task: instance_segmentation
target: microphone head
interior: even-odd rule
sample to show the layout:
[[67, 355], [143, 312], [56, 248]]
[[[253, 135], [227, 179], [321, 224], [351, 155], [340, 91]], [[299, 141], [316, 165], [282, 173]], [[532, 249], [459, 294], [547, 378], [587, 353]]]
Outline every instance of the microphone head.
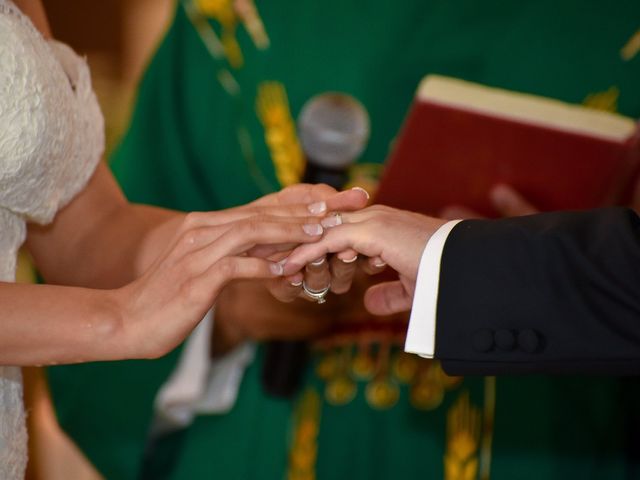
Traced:
[[369, 118], [366, 110], [361, 103], [351, 96], [346, 94], [334, 92], [328, 92], [313, 97], [305, 103], [298, 118], [298, 129], [303, 150], [308, 158], [315, 164], [330, 169], [343, 169], [347, 167], [359, 157], [365, 148], [369, 135]]

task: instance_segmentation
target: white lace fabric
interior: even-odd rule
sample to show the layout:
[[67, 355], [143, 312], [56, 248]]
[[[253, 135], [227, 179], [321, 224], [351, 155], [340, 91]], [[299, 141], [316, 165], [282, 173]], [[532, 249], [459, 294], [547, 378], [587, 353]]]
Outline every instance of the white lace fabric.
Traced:
[[[16, 254], [25, 238], [27, 221], [45, 224], [87, 184], [104, 150], [104, 127], [102, 115], [91, 85], [90, 73], [86, 62], [65, 45], [44, 38], [10, 0], [0, 0], [0, 281], [15, 281]], [[0, 366], [0, 480], [24, 479], [27, 456], [25, 418], [22, 396], [21, 372], [17, 367]]]

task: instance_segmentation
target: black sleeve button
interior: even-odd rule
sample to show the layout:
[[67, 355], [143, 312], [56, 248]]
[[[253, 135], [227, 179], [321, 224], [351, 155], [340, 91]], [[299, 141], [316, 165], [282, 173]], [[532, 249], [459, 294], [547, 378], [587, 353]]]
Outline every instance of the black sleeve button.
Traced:
[[483, 353], [488, 352], [493, 349], [494, 343], [494, 338], [493, 331], [489, 329], [482, 329], [473, 333], [472, 338], [472, 348], [477, 352]]
[[495, 332], [494, 339], [496, 347], [500, 350], [506, 351], [510, 351], [515, 348], [516, 340], [514, 333], [512, 331], [505, 329], [500, 329]]
[[534, 353], [539, 350], [540, 344], [540, 336], [535, 330], [531, 329], [526, 329], [521, 331], [518, 335], [518, 342], [519, 348], [525, 352], [530, 353]]

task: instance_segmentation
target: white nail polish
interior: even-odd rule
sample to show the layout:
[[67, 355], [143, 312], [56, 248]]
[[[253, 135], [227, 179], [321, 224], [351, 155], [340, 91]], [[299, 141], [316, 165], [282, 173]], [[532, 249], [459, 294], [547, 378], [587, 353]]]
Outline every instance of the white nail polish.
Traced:
[[322, 202], [318, 202], [308, 205], [308, 209], [311, 214], [316, 215], [322, 214], [326, 211], [327, 207], [325, 202], [323, 200]]
[[341, 261], [346, 264], [349, 264], [354, 262], [358, 259], [358, 255], [355, 255], [353, 258], [349, 259], [342, 259]]
[[302, 227], [305, 233], [311, 236], [317, 236], [322, 234], [323, 232], [323, 227], [319, 224], [306, 224]]
[[299, 282], [290, 282], [290, 285], [293, 287], [300, 287], [302, 285], [302, 281], [297, 281]]
[[341, 215], [337, 213], [325, 218], [321, 221], [322, 226], [326, 228], [330, 228], [341, 225], [342, 223], [342, 219]]
[[282, 264], [278, 263], [271, 263], [270, 265], [270, 269], [273, 274], [279, 276], [283, 275], [284, 272], [284, 268]]
[[326, 257], [324, 256], [319, 259], [318, 259], [309, 265], [316, 266], [316, 267], [321, 265], [326, 261]]
[[387, 265], [386, 262], [382, 261], [378, 261], [374, 263], [374, 265], [375, 267], [380, 268], [385, 267]]
[[364, 188], [355, 186], [357, 187], [353, 187], [352, 190], [362, 191], [366, 196], [368, 200], [369, 198], [370, 200], [370, 196], [369, 194]]

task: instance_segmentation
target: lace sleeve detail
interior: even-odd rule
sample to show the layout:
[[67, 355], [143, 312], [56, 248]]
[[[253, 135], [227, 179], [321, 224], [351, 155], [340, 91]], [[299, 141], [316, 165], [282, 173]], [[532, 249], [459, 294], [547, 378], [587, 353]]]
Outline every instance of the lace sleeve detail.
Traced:
[[52, 41], [47, 42], [26, 17], [8, 0], [0, 0], [0, 115], [0, 206], [30, 221], [45, 223], [51, 221], [57, 210], [66, 204], [84, 187], [91, 176], [104, 150], [104, 122], [91, 83], [90, 74], [86, 62], [65, 45]]

